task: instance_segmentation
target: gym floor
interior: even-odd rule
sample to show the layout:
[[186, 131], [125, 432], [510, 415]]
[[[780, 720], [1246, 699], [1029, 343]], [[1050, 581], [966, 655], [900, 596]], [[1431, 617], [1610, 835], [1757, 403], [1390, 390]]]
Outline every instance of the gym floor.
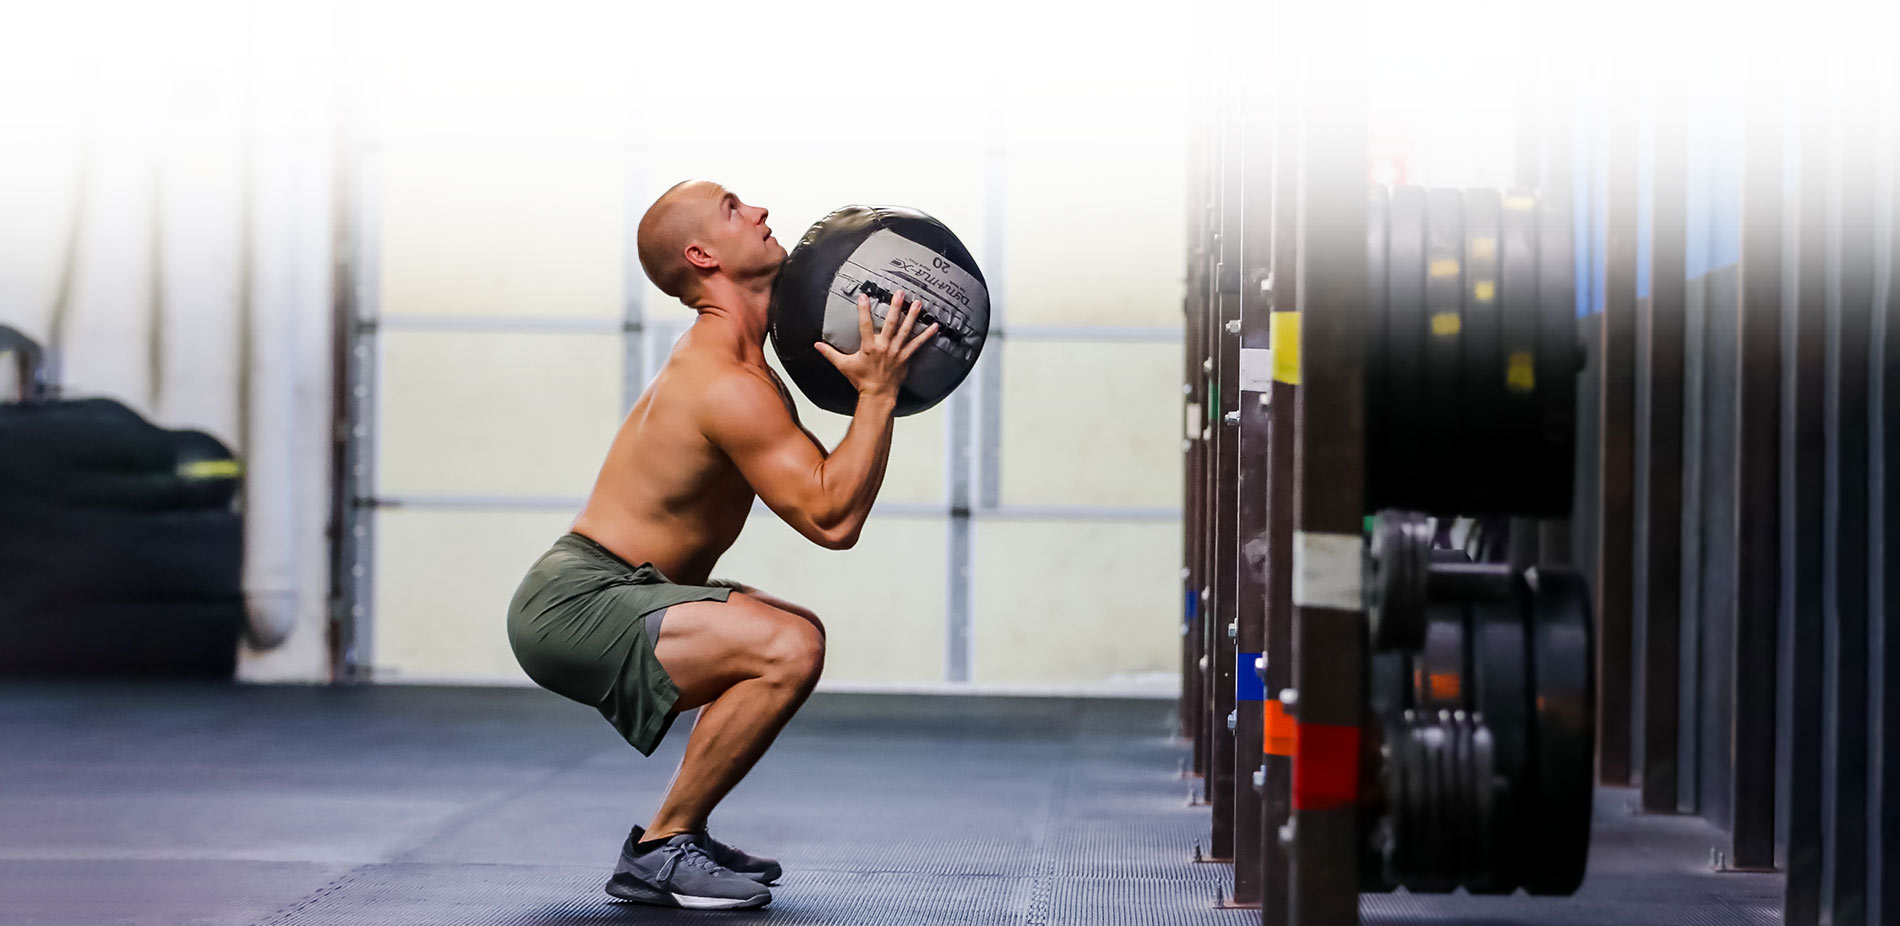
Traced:
[[[817, 695], [713, 821], [721, 838], [783, 861], [788, 873], [764, 912], [696, 913], [617, 904], [599, 891], [628, 825], [644, 821], [677, 764], [687, 721], [650, 761], [627, 748], [595, 714], [538, 690], [370, 686], [325, 688], [10, 683], [0, 687], [0, 923], [42, 926], [125, 924], [564, 924], [739, 920], [807, 924], [1184, 924], [1258, 924], [1257, 912], [1214, 910], [1225, 868], [1188, 861], [1209, 820], [1178, 773], [1185, 749], [1168, 736], [1173, 704], [1157, 701]], [[1362, 902], [1367, 924], [1766, 924], [1779, 922], [1779, 876], [1710, 873], [1707, 858], [1719, 835], [1696, 818], [1633, 818], [1627, 791], [1600, 791], [1590, 879], [1569, 899], [1369, 896]]]

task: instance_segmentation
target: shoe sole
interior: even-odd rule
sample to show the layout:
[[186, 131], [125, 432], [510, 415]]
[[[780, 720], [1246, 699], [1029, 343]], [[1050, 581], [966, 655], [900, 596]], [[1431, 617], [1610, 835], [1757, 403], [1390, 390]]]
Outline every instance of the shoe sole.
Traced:
[[746, 898], [713, 897], [679, 894], [654, 888], [644, 883], [617, 876], [604, 886], [605, 892], [618, 899], [651, 905], [691, 909], [714, 910], [746, 909], [766, 906], [772, 898], [768, 892]]

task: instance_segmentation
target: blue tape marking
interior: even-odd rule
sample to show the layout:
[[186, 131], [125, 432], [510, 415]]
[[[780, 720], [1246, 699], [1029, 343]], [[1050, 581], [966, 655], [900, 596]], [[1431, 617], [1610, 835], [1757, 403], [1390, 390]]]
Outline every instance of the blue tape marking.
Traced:
[[1188, 589], [1186, 595], [1184, 614], [1184, 623], [1191, 623], [1198, 618], [1198, 603], [1199, 597], [1196, 590]]
[[1254, 661], [1264, 654], [1258, 652], [1250, 653], [1241, 652], [1237, 654], [1236, 673], [1236, 700], [1240, 702], [1259, 702], [1267, 700], [1264, 681], [1254, 670]]

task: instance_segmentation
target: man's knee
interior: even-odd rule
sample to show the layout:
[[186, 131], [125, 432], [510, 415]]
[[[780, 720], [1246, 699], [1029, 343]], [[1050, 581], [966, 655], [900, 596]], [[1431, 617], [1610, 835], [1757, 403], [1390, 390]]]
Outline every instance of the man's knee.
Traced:
[[802, 686], [814, 682], [822, 671], [825, 653], [825, 639], [823, 633], [813, 622], [789, 613], [781, 612], [784, 616], [777, 624], [764, 649], [769, 671], [776, 680], [789, 684]]
[[808, 608], [782, 599], [741, 583], [719, 580], [713, 583], [733, 588], [735, 592], [761, 604], [792, 615], [806, 621], [816, 629], [822, 642], [827, 630], [819, 617]]

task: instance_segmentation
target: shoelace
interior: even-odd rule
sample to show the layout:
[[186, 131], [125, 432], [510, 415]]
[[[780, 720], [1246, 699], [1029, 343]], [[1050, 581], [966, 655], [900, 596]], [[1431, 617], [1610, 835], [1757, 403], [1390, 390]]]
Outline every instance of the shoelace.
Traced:
[[664, 862], [656, 875], [655, 881], [666, 882], [671, 878], [680, 864], [684, 864], [691, 868], [713, 872], [718, 870], [720, 866], [702, 847], [694, 843], [687, 843], [681, 847]]

